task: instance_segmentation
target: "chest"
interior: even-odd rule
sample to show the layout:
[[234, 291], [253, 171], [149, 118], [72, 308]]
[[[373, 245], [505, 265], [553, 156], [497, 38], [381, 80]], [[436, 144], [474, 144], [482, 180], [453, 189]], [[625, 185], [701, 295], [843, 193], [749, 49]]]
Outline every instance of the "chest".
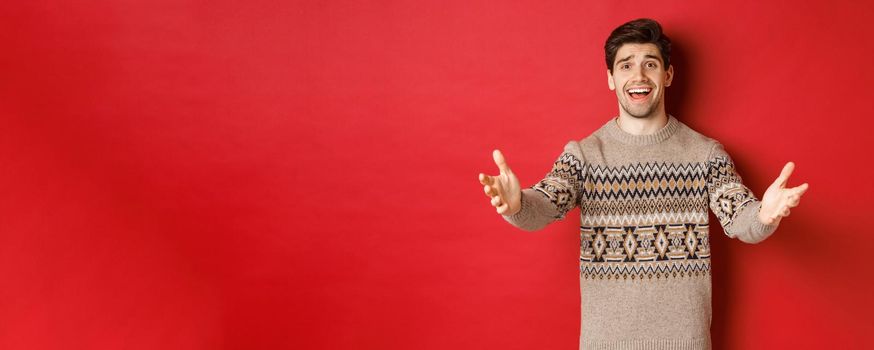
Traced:
[[671, 223], [707, 223], [708, 188], [708, 168], [706, 163], [664, 163], [652, 162], [635, 164], [619, 167], [587, 165], [584, 170], [584, 180], [580, 195], [581, 220], [584, 226], [633, 226]]

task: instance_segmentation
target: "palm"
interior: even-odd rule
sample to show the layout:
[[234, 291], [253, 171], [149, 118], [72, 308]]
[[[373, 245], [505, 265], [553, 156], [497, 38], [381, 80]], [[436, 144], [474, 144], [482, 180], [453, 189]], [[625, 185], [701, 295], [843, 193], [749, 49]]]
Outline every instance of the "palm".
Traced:
[[807, 190], [809, 184], [805, 183], [793, 188], [786, 188], [789, 177], [794, 169], [794, 163], [788, 162], [784, 167], [779, 177], [767, 189], [762, 198], [761, 208], [759, 214], [759, 220], [764, 224], [771, 224], [779, 222], [783, 217], [790, 215], [790, 208], [797, 206], [803, 193]]
[[491, 176], [480, 173], [479, 178], [480, 183], [484, 186], [484, 191], [487, 196], [491, 198], [491, 203], [499, 214], [506, 215], [512, 215], [518, 212], [521, 208], [521, 190], [519, 180], [510, 169], [499, 149], [493, 152], [494, 160], [499, 169], [499, 174], [495, 176]]

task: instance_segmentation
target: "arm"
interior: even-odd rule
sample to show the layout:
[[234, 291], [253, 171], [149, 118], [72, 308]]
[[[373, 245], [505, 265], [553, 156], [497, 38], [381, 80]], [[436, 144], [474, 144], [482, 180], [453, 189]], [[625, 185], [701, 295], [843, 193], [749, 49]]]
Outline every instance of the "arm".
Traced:
[[790, 163], [786, 165], [780, 176], [767, 190], [762, 201], [758, 200], [749, 188], [743, 185], [741, 177], [737, 172], [733, 162], [720, 143], [715, 143], [708, 158], [708, 180], [709, 204], [711, 209], [719, 220], [727, 235], [747, 243], [758, 243], [769, 237], [775, 230], [779, 224], [781, 218], [789, 215], [789, 208], [797, 206], [801, 196], [808, 186], [804, 184], [795, 188], [784, 188], [794, 165]]
[[[516, 191], [517, 196], [511, 196], [511, 200], [518, 196], [518, 201], [511, 201], [508, 207], [513, 209], [502, 212], [500, 206], [496, 206], [506, 221], [519, 228], [528, 231], [533, 231], [541, 229], [551, 222], [564, 218], [565, 214], [579, 204], [579, 199], [584, 179], [582, 155], [578, 144], [573, 141], [566, 145], [564, 151], [554, 163], [551, 171], [539, 182], [530, 188]], [[493, 205], [504, 202], [501, 196], [494, 196], [494, 189], [486, 183], [486, 194], [491, 196]], [[496, 164], [498, 160], [496, 156]]]

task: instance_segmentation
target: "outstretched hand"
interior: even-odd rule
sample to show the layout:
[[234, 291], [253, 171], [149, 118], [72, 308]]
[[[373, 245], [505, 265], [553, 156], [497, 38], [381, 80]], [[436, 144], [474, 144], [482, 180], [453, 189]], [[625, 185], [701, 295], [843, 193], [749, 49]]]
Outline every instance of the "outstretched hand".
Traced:
[[801, 197], [809, 187], [807, 183], [801, 185], [793, 188], [786, 188], [789, 177], [794, 169], [794, 162], [789, 162], [784, 167], [778, 178], [769, 187], [763, 196], [761, 207], [758, 218], [761, 223], [767, 225], [778, 223], [784, 217], [790, 215], [790, 208], [794, 207], [798, 205]]
[[510, 169], [505, 160], [502, 154], [499, 150], [493, 150], [493, 156], [494, 160], [499, 170], [499, 175], [491, 176], [480, 173], [479, 178], [480, 183], [484, 186], [484, 192], [491, 200], [491, 205], [495, 207], [498, 214], [505, 215], [512, 215], [518, 212], [521, 208], [521, 191], [519, 181]]

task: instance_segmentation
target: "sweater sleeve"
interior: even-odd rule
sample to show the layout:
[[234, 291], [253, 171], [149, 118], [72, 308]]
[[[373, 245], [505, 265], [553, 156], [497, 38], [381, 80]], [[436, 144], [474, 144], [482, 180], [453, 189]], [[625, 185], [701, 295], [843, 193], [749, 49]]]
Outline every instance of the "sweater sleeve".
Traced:
[[579, 204], [584, 181], [584, 163], [582, 153], [579, 144], [575, 141], [571, 141], [565, 147], [563, 152], [553, 164], [551, 171], [540, 181], [531, 187], [522, 190], [521, 205], [521, 210], [512, 216], [504, 215], [504, 219], [516, 227], [528, 231], [533, 231], [541, 229], [551, 222], [564, 218], [567, 212]]
[[755, 196], [750, 189], [743, 184], [741, 176], [737, 173], [733, 161], [720, 143], [716, 142], [712, 149], [708, 158], [708, 181], [707, 185], [709, 196], [709, 206], [719, 220], [725, 232], [729, 237], [738, 239], [747, 243], [758, 243], [766, 239], [775, 231], [777, 224], [767, 225], [762, 224], [757, 218], [761, 203]]

